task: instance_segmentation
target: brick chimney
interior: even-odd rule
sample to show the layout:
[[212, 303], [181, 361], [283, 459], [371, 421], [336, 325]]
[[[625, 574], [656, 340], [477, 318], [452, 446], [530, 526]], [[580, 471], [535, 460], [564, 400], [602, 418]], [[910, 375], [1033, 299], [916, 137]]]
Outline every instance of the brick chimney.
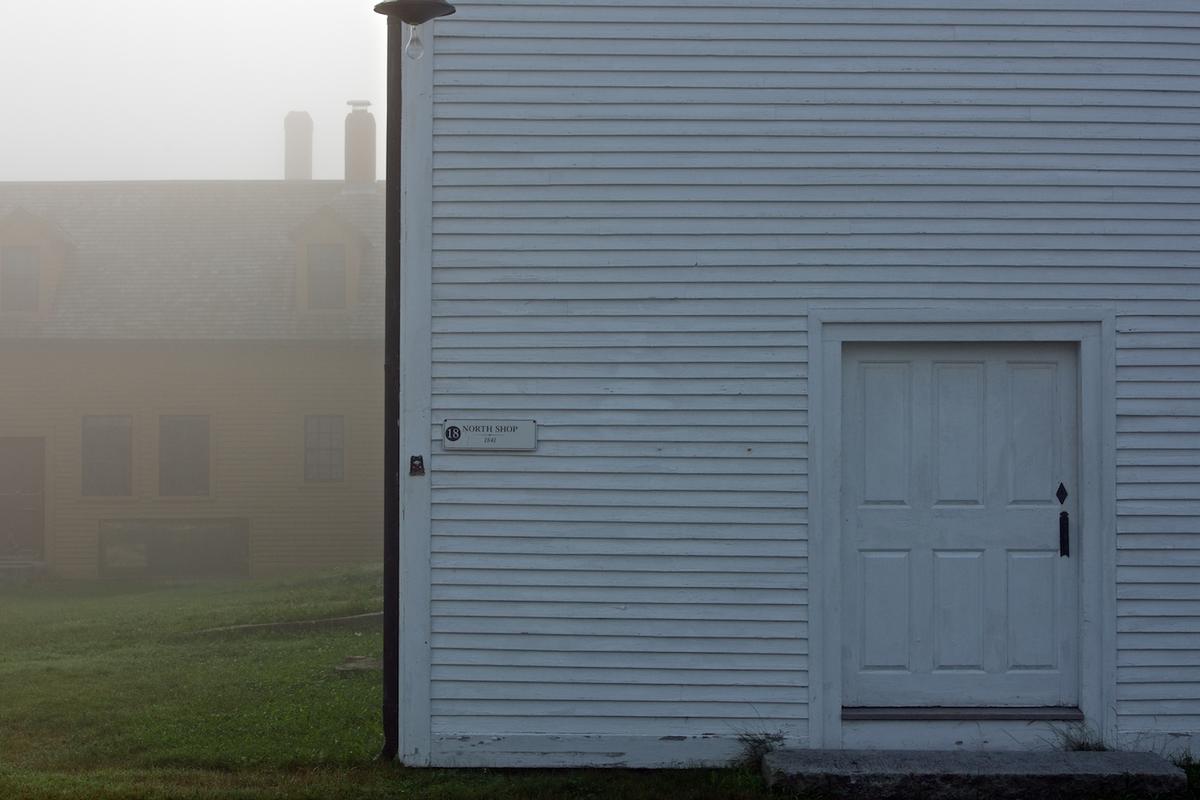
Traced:
[[354, 100], [347, 102], [353, 110], [346, 116], [345, 129], [345, 179], [348, 186], [368, 188], [373, 187], [376, 181], [376, 126], [374, 116], [367, 110], [371, 102], [363, 100]]
[[313, 148], [313, 122], [309, 113], [302, 111], [292, 111], [287, 114], [284, 121], [285, 135], [285, 181], [306, 181], [312, 179]]

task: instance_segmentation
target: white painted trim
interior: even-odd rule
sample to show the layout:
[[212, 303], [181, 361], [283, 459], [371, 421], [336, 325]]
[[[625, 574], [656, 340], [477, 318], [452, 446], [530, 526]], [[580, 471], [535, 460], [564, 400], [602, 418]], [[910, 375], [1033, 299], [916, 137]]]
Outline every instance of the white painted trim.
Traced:
[[[426, 53], [420, 60], [405, 59], [402, 71], [401, 236], [400, 431], [400, 564], [399, 759], [406, 765], [420, 766], [429, 764], [431, 736], [431, 503], [432, 290], [433, 52], [436, 40], [430, 25], [426, 27]], [[417, 454], [425, 460], [426, 476], [408, 477], [408, 459]]]
[[[592, 767], [671, 768], [713, 766], [727, 766], [745, 754], [745, 745], [734, 735], [674, 736], [634, 736], [573, 734], [561, 735], [474, 735], [438, 737], [434, 739], [432, 765], [438, 767], [508, 768], [529, 767]], [[789, 747], [805, 747], [806, 742], [788, 740], [779, 744]]]
[[[1099, 466], [1099, 515], [1097, 522], [1099, 528], [1100, 556], [1098, 597], [1080, 607], [1084, 613], [1096, 602], [1101, 613], [1095, 627], [1099, 640], [1091, 643], [1084, 639], [1083, 646], [1094, 648], [1080, 651], [1084, 658], [1099, 649], [1100, 680], [1098, 696], [1093, 698], [1105, 741], [1116, 743], [1119, 720], [1117, 703], [1118, 651], [1117, 606], [1117, 519], [1116, 515], [1117, 489], [1117, 352], [1116, 317], [1111, 308], [1100, 317], [1099, 338], [1086, 346], [1091, 363], [1099, 368], [1098, 383], [1099, 394], [1091, 400], [1098, 403], [1100, 452], [1096, 462]], [[1081, 360], [1085, 349], [1081, 343]]]
[[[813, 748], [829, 748], [841, 740], [840, 696], [840, 658], [832, 658], [823, 644], [835, 640], [840, 648], [840, 637], [834, 632], [826, 632], [825, 597], [840, 595], [840, 578], [832, 574], [827, 576], [823, 567], [827, 560], [823, 538], [819, 533], [823, 528], [825, 484], [820, 466], [824, 461], [821, 455], [824, 444], [823, 425], [817, 423], [825, 418], [823, 392], [813, 390], [821, 385], [819, 376], [823, 375], [822, 317], [808, 309], [809, 448], [810, 452], [809, 473], [808, 579], [809, 659], [809, 740]], [[837, 585], [832, 588], [826, 585], [831, 582]], [[827, 702], [834, 697], [838, 702]]]
[[1066, 341], [1078, 344], [1080, 357], [1080, 530], [1090, 530], [1097, 547], [1080, 547], [1080, 705], [1087, 726], [1115, 742], [1116, 729], [1116, 534], [1115, 530], [1116, 444], [1115, 404], [1116, 384], [1114, 315], [1110, 307], [1075, 305], [1053, 308], [1002, 310], [993, 305], [915, 305], [887, 308], [814, 307], [809, 309], [810, 365], [810, 432], [812, 453], [809, 544], [810, 550], [810, 739], [814, 747], [841, 748], [846, 740], [841, 715], [841, 587], [839, 498], [841, 466], [841, 367], [843, 343], [858, 341]]

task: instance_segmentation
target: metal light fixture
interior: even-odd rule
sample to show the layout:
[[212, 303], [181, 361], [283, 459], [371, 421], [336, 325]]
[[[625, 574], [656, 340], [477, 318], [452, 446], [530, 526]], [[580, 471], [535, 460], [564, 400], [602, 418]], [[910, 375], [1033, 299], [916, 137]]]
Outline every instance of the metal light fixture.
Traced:
[[444, 0], [390, 0], [379, 4], [375, 8], [375, 12], [392, 17], [397, 17], [410, 26], [409, 38], [404, 51], [408, 57], [415, 60], [421, 58], [424, 52], [424, 46], [420, 38], [419, 25], [436, 18], [453, 14], [456, 10], [454, 6]]
[[435, 18], [453, 14], [456, 10], [454, 6], [444, 0], [389, 0], [375, 6], [375, 12], [388, 16], [396, 16], [409, 25], [416, 26]]

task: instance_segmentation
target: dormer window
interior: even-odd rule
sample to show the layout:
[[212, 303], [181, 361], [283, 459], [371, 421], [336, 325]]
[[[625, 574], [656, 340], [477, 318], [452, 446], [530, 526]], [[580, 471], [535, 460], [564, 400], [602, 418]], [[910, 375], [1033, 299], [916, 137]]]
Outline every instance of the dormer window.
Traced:
[[309, 243], [307, 247], [307, 274], [308, 308], [312, 310], [344, 310], [347, 304], [347, 288], [348, 276], [346, 246], [341, 243]]
[[362, 266], [369, 250], [369, 242], [363, 234], [329, 207], [318, 210], [292, 230], [291, 237], [295, 244], [295, 262], [294, 301], [296, 310], [315, 318], [327, 320], [352, 311], [360, 301], [362, 293]]
[[59, 281], [72, 246], [63, 231], [55, 224], [20, 208], [16, 208], [0, 218], [0, 316], [9, 315], [19, 318], [45, 319], [52, 309]]
[[0, 312], [38, 312], [40, 303], [41, 277], [40, 255], [37, 248], [30, 246], [5, 246], [0, 249]]

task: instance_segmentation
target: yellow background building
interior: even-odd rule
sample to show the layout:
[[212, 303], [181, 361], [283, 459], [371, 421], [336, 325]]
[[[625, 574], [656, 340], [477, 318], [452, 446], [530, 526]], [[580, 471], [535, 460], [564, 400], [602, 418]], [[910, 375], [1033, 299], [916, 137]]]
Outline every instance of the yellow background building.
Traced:
[[67, 577], [137, 574], [165, 576], [260, 575], [379, 559], [382, 519], [383, 191], [376, 182], [290, 180], [274, 182], [204, 182], [0, 184], [0, 571], [43, 569]]

